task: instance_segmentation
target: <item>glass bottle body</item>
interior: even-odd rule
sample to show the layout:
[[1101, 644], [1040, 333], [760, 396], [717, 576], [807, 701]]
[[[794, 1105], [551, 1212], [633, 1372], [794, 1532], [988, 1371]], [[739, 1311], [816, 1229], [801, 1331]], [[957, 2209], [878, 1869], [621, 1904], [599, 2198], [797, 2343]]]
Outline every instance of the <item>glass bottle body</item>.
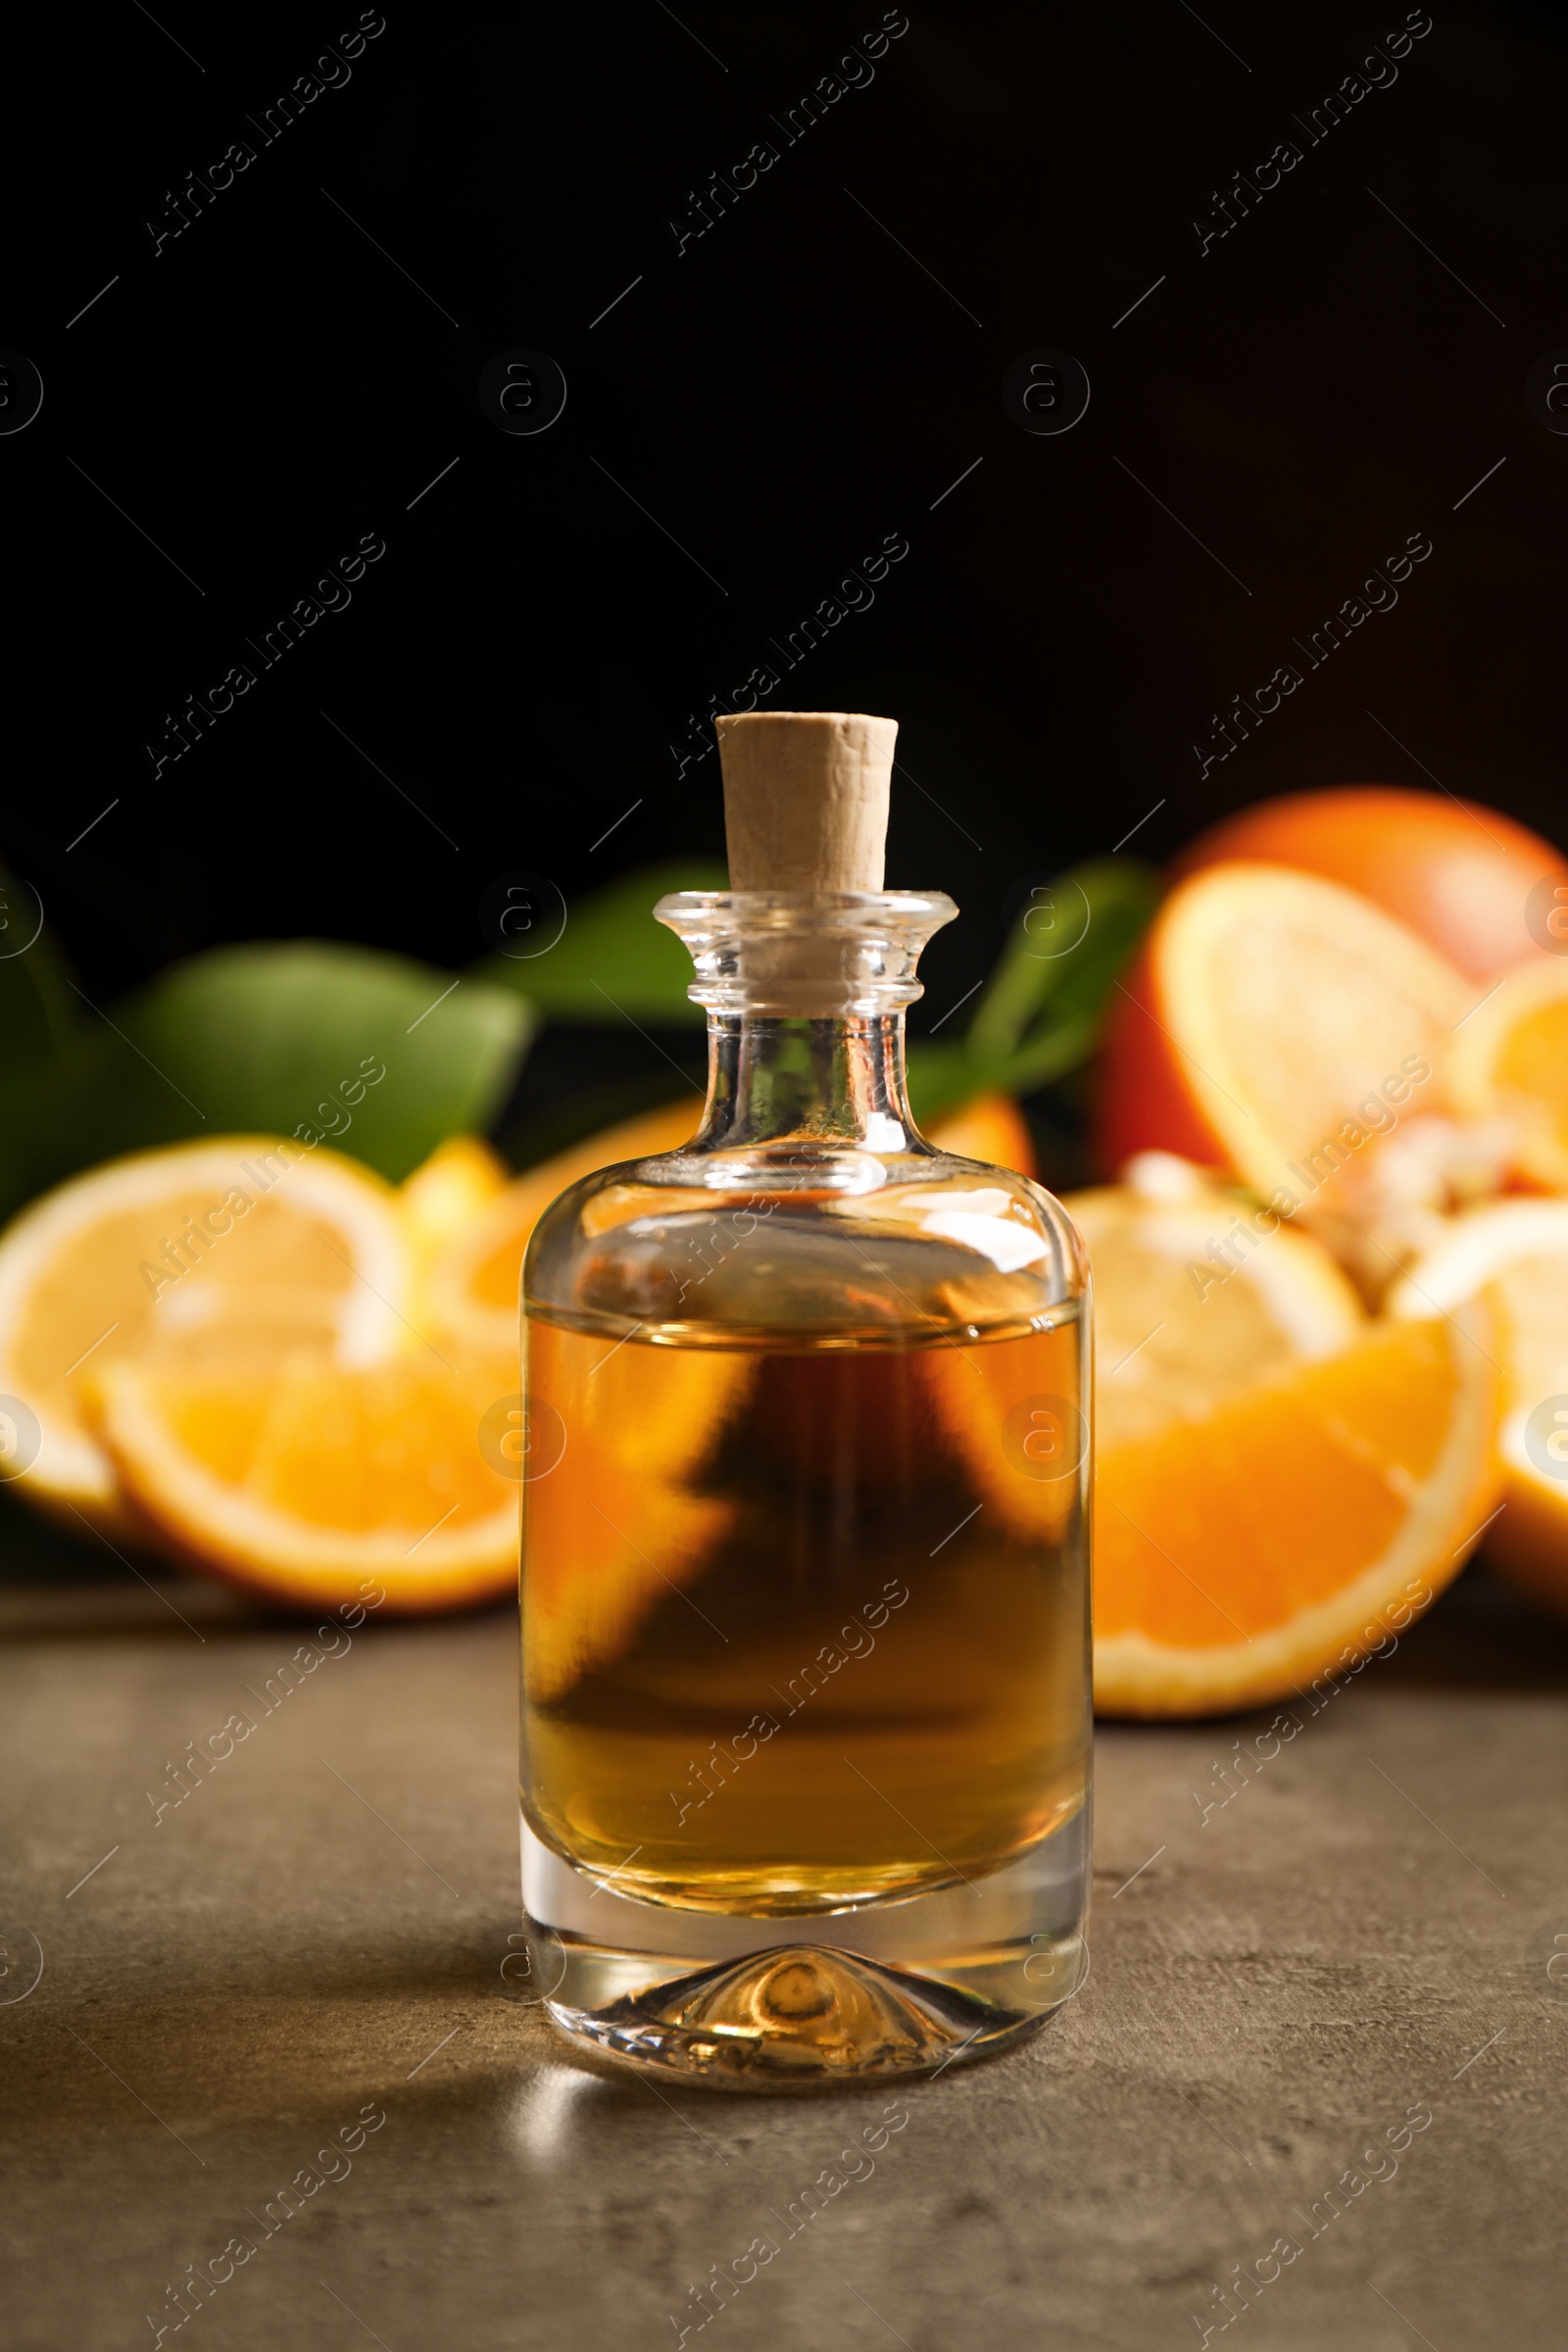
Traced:
[[1084, 1963], [1090, 1730], [1087, 1515], [1090, 1442], [1083, 1260], [1064, 1211], [1027, 1180], [940, 1153], [914, 1134], [902, 1094], [902, 1010], [802, 1017], [721, 1012], [711, 1021], [712, 1078], [705, 1129], [686, 1151], [603, 1172], [565, 1193], [539, 1226], [523, 1284], [530, 1476], [524, 1481], [522, 1785], [525, 1892], [538, 1988], [560, 2024], [613, 2054], [728, 2083], [764, 2084], [935, 2067], [1037, 2024], [1076, 1988]]

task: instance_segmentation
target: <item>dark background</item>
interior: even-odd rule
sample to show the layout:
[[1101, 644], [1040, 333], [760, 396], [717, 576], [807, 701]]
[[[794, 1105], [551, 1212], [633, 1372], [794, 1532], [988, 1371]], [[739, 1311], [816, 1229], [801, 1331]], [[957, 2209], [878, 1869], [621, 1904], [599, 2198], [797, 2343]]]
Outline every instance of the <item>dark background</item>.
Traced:
[[[668, 225], [715, 167], [723, 173], [883, 11], [683, 4], [444, 11], [386, 0], [385, 29], [270, 147], [246, 125], [359, 11], [127, 5], [84, 19], [53, 11], [12, 37], [7, 297], [0, 336], [42, 369], [43, 412], [0, 447], [14, 608], [8, 858], [35, 887], [78, 970], [111, 995], [211, 942], [314, 934], [377, 943], [461, 967], [484, 952], [475, 908], [496, 873], [526, 866], [576, 896], [627, 865], [722, 850], [716, 757], [678, 772], [668, 746], [890, 531], [909, 554], [771, 702], [890, 712], [903, 726], [889, 881], [950, 889], [966, 916], [929, 952], [927, 1022], [990, 966], [1016, 883], [1118, 843], [1159, 858], [1221, 811], [1277, 790], [1348, 779], [1437, 780], [1558, 833], [1565, 440], [1542, 429], [1523, 397], [1531, 363], [1567, 340], [1559, 12], [1444, 0], [1400, 67], [1203, 257], [1190, 225], [1238, 168], [1250, 172], [1406, 12], [1390, 6], [1034, 7], [910, 0], [908, 32], [735, 207], [678, 257]], [[1415, 530], [1435, 543], [1392, 612], [1373, 617], [1238, 754], [1200, 780], [1192, 743]], [[388, 550], [333, 613], [156, 782], [144, 746], [367, 531]], [[552, 353], [570, 386], [561, 420], [535, 438], [503, 435], [475, 397], [484, 363], [519, 344]], [[1076, 354], [1094, 388], [1083, 421], [1057, 438], [1020, 431], [999, 395], [1007, 362], [1039, 345]], [[258, 160], [155, 258], [144, 220], [241, 135]]]

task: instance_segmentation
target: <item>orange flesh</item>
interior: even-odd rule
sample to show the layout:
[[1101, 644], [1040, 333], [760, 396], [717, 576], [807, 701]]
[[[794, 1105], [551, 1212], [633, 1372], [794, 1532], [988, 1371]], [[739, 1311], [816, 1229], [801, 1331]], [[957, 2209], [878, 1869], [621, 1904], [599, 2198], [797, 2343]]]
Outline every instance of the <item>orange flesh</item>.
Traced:
[[1425, 938], [1460, 969], [1477, 979], [1492, 976], [1531, 956], [1532, 943], [1522, 915], [1527, 896], [1540, 879], [1564, 871], [1560, 851], [1495, 809], [1422, 790], [1367, 784], [1338, 786], [1269, 799], [1240, 811], [1202, 834], [1176, 858], [1172, 871], [1177, 879], [1223, 860], [1264, 860], [1298, 868], [1356, 890]]
[[296, 1359], [281, 1374], [210, 1366], [198, 1372], [146, 1375], [169, 1433], [191, 1461], [256, 1501], [285, 1512], [310, 1527], [355, 1534], [407, 1527], [415, 1538], [454, 1504], [453, 1524], [493, 1513], [516, 1489], [488, 1465], [475, 1443], [478, 1421], [505, 1389], [501, 1367], [467, 1367], [455, 1375], [402, 1361], [360, 1372]]
[[[301, 1338], [313, 1337], [311, 1325], [330, 1326], [332, 1305], [354, 1282], [354, 1272], [327, 1227], [277, 1200], [260, 1200], [205, 1251], [191, 1248], [189, 1271], [165, 1283], [155, 1306], [154, 1284], [173, 1271], [160, 1259], [164, 1242], [180, 1239], [187, 1215], [198, 1221], [221, 1205], [226, 1192], [217, 1188], [175, 1196], [146, 1209], [116, 1212], [76, 1234], [56, 1264], [33, 1288], [12, 1343], [11, 1361], [20, 1384], [46, 1411], [74, 1420], [77, 1405], [67, 1373], [89, 1348], [95, 1370], [114, 1360], [143, 1355], [153, 1336], [171, 1322], [171, 1306], [177, 1298], [176, 1328], [220, 1315], [226, 1292], [246, 1293], [246, 1313], [287, 1301], [288, 1320], [308, 1316]], [[152, 1264], [152, 1280], [140, 1270]]]
[[1418, 1490], [1436, 1469], [1452, 1422], [1461, 1383], [1448, 1327], [1436, 1322], [1388, 1327], [1340, 1357], [1309, 1364], [1218, 1407], [1202, 1421], [1175, 1423], [1160, 1437], [1103, 1449], [1100, 1457], [1095, 1609], [1097, 1636], [1138, 1631], [1155, 1642], [1182, 1648], [1221, 1647], [1287, 1624], [1298, 1612], [1343, 1591], [1391, 1548]]
[[1413, 1110], [1441, 1108], [1443, 1064], [1464, 1005], [1465, 986], [1418, 938], [1344, 888], [1282, 867], [1241, 862], [1210, 867], [1183, 882], [1162, 908], [1108, 1030], [1101, 1076], [1099, 1142], [1108, 1170], [1137, 1149], [1161, 1148], [1205, 1164], [1234, 1167], [1267, 1199], [1279, 1189], [1326, 1209], [1340, 1189], [1334, 1175], [1390, 1117], [1390, 1087]]
[[1568, 996], [1552, 999], [1521, 1016], [1510, 1028], [1498, 1052], [1494, 1067], [1494, 1089], [1502, 1108], [1527, 1110], [1547, 1126], [1556, 1142], [1568, 1146]]
[[[1401, 1057], [1419, 1054], [1431, 1063], [1443, 1050], [1439, 1025], [1414, 1004], [1375, 955], [1357, 953], [1357, 943], [1260, 911], [1256, 922], [1235, 924], [1208, 948], [1210, 1002], [1245, 1004], [1249, 1018], [1232, 1022], [1226, 1039], [1244, 1108], [1266, 1132], [1291, 1150], [1309, 1151], [1326, 1137], [1338, 1137], [1359, 1102], [1375, 1094], [1383, 1077], [1398, 1074]], [[1288, 1049], [1299, 1030], [1302, 1002], [1314, 1004], [1323, 1033], [1309, 1061]]]
[[[1123, 1231], [1095, 1232], [1090, 1239], [1097, 1295], [1097, 1442], [1100, 1448], [1160, 1431], [1181, 1412], [1193, 1413], [1291, 1366], [1300, 1352], [1266, 1298], [1246, 1279], [1232, 1279], [1226, 1259], [1210, 1259], [1201, 1242], [1193, 1242], [1187, 1258], [1158, 1256], [1130, 1218]], [[1195, 1262], [1209, 1288], [1200, 1302], [1190, 1272]], [[1224, 1238], [1226, 1201], [1213, 1219], [1213, 1231]]]

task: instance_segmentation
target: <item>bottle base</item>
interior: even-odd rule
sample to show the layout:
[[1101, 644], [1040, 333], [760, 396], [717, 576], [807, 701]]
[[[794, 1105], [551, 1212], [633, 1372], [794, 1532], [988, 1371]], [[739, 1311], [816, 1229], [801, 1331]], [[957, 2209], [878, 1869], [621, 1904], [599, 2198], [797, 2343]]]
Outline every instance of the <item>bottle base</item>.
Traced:
[[547, 2008], [559, 2028], [607, 2055], [728, 2087], [752, 2090], [783, 2089], [926, 2073], [1019, 2037], [1045, 2022], [1040, 2014], [1018, 2018], [935, 1981], [919, 1979], [838, 1949], [807, 1944], [777, 1946], [738, 1962], [710, 1967], [610, 2002], [596, 2012], [552, 1999]]
[[931, 2074], [992, 2053], [1032, 2034], [1080, 1988], [1089, 1972], [1083, 1918], [1088, 1852], [1087, 1816], [1080, 1814], [1004, 1870], [937, 1893], [810, 1916], [808, 1937], [785, 1941], [783, 1920], [697, 1914], [635, 1901], [573, 1869], [523, 1827], [523, 1890], [528, 1919], [527, 1991], [568, 2037], [604, 2057], [722, 2088], [758, 2091], [802, 2089]]

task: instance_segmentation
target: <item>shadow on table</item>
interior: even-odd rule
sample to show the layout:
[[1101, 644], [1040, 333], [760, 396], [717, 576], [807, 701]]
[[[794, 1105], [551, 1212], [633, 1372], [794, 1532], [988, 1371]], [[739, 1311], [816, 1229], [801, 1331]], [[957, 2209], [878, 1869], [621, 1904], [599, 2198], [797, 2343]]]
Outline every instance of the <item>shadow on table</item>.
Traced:
[[1484, 1560], [1471, 1564], [1414, 1627], [1400, 1638], [1398, 1650], [1379, 1664], [1380, 1683], [1400, 1682], [1422, 1688], [1533, 1690], [1560, 1690], [1568, 1685], [1568, 1622], [1553, 1616], [1522, 1597], [1485, 1566]]
[[[246, 1635], [270, 1626], [308, 1630], [323, 1611], [248, 1592], [219, 1576], [186, 1574], [156, 1554], [138, 1551], [130, 1538], [103, 1536], [82, 1523], [79, 1533], [23, 1505], [0, 1490], [0, 1642], [7, 1643], [117, 1638], [148, 1641]], [[487, 1615], [516, 1608], [514, 1593], [466, 1615]]]
[[[8, 2087], [0, 2142], [38, 2151], [87, 2147], [112, 2131], [117, 2148], [166, 2152], [165, 2138], [175, 2138], [200, 2166], [253, 2137], [310, 2151], [314, 2138], [374, 2097], [397, 2122], [390, 2148], [416, 2115], [444, 2115], [454, 2129], [489, 2134], [498, 2124], [514, 2153], [543, 2163], [585, 2152], [638, 2115], [661, 2135], [671, 2123], [676, 2097], [707, 2132], [706, 2114], [732, 2127], [755, 2102], [673, 2079], [654, 2087], [560, 2037], [541, 2007], [509, 1999], [496, 1966], [514, 1921], [498, 1914], [489, 1925], [368, 1963], [350, 1939], [284, 1954], [190, 1952], [173, 1939], [163, 1971], [131, 1971], [113, 1993], [46, 1982], [9, 2019]], [[838, 2085], [761, 2102], [769, 2108], [849, 2104], [899, 2096], [900, 2082]]]

